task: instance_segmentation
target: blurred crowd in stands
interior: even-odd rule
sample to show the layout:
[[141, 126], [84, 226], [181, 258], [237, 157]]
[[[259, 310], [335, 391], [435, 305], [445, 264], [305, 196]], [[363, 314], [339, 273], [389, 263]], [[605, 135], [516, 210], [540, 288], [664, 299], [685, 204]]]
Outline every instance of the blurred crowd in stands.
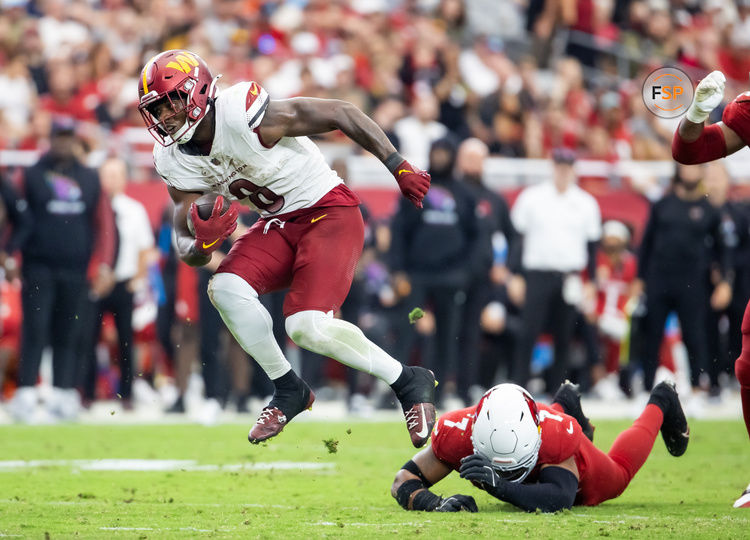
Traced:
[[[426, 365], [438, 371], [442, 400], [474, 400], [479, 390], [509, 377], [524, 385], [536, 377], [536, 392], [549, 392], [566, 375], [607, 400], [632, 391], [633, 367], [643, 366], [645, 387], [653, 384], [654, 347], [661, 347], [660, 364], [675, 372], [673, 348], [681, 338], [668, 314], [674, 309], [684, 326], [685, 310], [707, 321], [703, 339], [686, 341], [694, 378], [687, 383], [717, 396], [734, 359], [736, 327], [750, 289], [747, 258], [748, 212], [743, 204], [729, 202], [729, 178], [721, 165], [676, 171], [671, 188], [647, 192], [650, 201], [675, 197], [675, 220], [701, 213], [702, 228], [680, 246], [696, 273], [685, 278], [699, 307], [686, 308], [676, 295], [656, 293], [671, 270], [654, 263], [653, 249], [639, 265], [640, 237], [655, 239], [666, 221], [652, 211], [650, 227], [642, 214], [623, 224], [596, 205], [596, 227], [585, 229], [582, 265], [575, 256], [570, 267], [548, 268], [526, 252], [533, 229], [528, 216], [512, 215], [516, 193], [497, 194], [482, 184], [484, 160], [494, 156], [555, 159], [550, 184], [563, 195], [570, 186], [556, 183], [575, 160], [671, 160], [670, 143], [678, 120], [659, 119], [643, 107], [640, 81], [655, 67], [678, 64], [695, 79], [716, 68], [728, 75], [726, 100], [746, 90], [750, 61], [750, 2], [743, 0], [276, 0], [100, 0], [0, 0], [0, 159], [5, 207], [0, 355], [0, 379], [7, 400], [20, 379], [27, 384], [38, 376], [38, 359], [19, 371], [23, 338], [36, 359], [51, 344], [56, 372], [53, 386], [65, 391], [49, 400], [57, 417], [75, 417], [78, 402], [117, 397], [127, 409], [141, 396], [153, 403], [166, 380], [177, 390], [159, 404], [175, 412], [184, 411], [191, 371], [202, 372], [208, 423], [227, 402], [245, 411], [248, 397], [271, 394], [269, 383], [227, 333], [204, 292], [215, 264], [197, 272], [176, 261], [171, 246], [171, 209], [155, 220], [145, 187], [158, 181], [149, 160], [152, 143], [137, 111], [137, 78], [144, 61], [163, 49], [187, 48], [203, 56], [225, 87], [243, 80], [258, 80], [274, 99], [303, 95], [349, 100], [374, 118], [409, 161], [432, 172], [434, 186], [420, 215], [404, 204], [374, 218], [365, 208], [367, 244], [350, 297], [339, 315], [356, 322], [375, 342], [402, 361]], [[94, 241], [107, 230], [100, 222], [61, 241], [68, 220], [44, 227], [28, 197], [31, 173], [61, 153], [98, 171], [100, 180], [82, 212], [118, 231], [109, 247]], [[287, 344], [277, 294], [266, 297], [279, 338], [312, 387], [332, 389], [330, 396], [347, 396], [352, 409], [391, 405], [391, 396], [367, 377]], [[524, 308], [531, 271], [551, 271], [561, 280], [551, 297], [577, 309], [550, 308], [550, 320], [529, 326], [535, 314]], [[39, 266], [60, 264], [54, 250], [72, 241], [89, 244], [75, 256], [88, 258], [76, 275], [42, 272]], [[50, 285], [81, 300], [75, 306], [62, 294], [29, 298], [30, 279], [36, 292]], [[646, 298], [658, 303], [669, 329], [662, 341], [664, 321], [648, 321]], [[48, 318], [31, 322], [20, 315], [42, 302]], [[59, 198], [71, 201], [70, 186], [61, 181], [53, 187]], [[426, 315], [411, 325], [406, 315], [415, 306], [425, 307]], [[349, 145], [342, 133], [330, 133], [317, 141]], [[694, 190], [685, 188], [697, 175], [703, 182]], [[336, 162], [337, 171], [347, 180], [345, 162]], [[72, 313], [77, 323], [59, 326]], [[40, 256], [45, 241], [51, 252]], [[100, 196], [108, 211], [98, 210]]]

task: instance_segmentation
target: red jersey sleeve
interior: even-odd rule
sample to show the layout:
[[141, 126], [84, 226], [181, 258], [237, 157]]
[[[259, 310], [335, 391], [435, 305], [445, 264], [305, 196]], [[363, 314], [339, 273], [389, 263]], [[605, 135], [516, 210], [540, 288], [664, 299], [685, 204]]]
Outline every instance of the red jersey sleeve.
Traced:
[[545, 405], [539, 404], [540, 414], [542, 441], [539, 453], [538, 464], [558, 464], [575, 455], [578, 451], [584, 436], [578, 423], [574, 418]]
[[431, 445], [433, 453], [438, 459], [455, 470], [459, 470], [461, 459], [474, 453], [471, 436], [476, 406], [449, 412], [441, 416], [434, 428], [431, 437]]
[[728, 104], [724, 110], [722, 118], [723, 123], [734, 131], [742, 140], [746, 145], [750, 145], [750, 92], [746, 92], [736, 97], [732, 102]]

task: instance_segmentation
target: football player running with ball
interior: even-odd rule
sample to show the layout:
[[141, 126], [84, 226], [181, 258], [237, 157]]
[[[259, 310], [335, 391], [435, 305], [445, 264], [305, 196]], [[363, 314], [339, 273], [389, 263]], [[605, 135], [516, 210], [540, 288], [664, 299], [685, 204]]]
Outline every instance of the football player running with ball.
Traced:
[[[249, 432], [249, 442], [257, 443], [277, 435], [292, 418], [313, 404], [314, 396], [308, 385], [296, 375], [273, 337], [270, 315], [258, 300], [259, 295], [289, 287], [284, 306], [286, 332], [297, 345], [376, 376], [392, 386], [401, 403], [413, 445], [420, 448], [427, 441], [435, 421], [434, 392], [436, 382], [430, 370], [402, 365], [368, 340], [358, 327], [332, 317], [346, 298], [363, 245], [363, 223], [358, 198], [328, 166], [318, 148], [306, 136], [338, 130], [380, 159], [394, 176], [403, 195], [419, 208], [430, 185], [430, 176], [406, 163], [376, 124], [352, 104], [337, 100], [302, 98], [274, 100], [255, 82], [241, 82], [218, 93], [216, 81], [205, 62], [193, 52], [171, 49], [154, 56], [144, 65], [139, 82], [139, 108], [150, 133], [155, 137], [154, 163], [175, 204], [174, 219], [175, 242], [181, 260], [196, 267], [210, 262], [213, 253], [236, 228], [238, 212], [234, 207], [222, 213], [224, 198], [244, 204], [260, 213], [260, 220], [235, 243], [208, 285], [210, 298], [239, 344], [257, 361], [275, 384], [274, 396]], [[206, 193], [218, 194], [211, 218], [202, 221], [193, 202]]]
[[[727, 105], [723, 112], [722, 121], [705, 127], [705, 123], [710, 113], [722, 102], [726, 77], [719, 71], [714, 71], [698, 83], [693, 101], [674, 135], [672, 143], [672, 153], [675, 160], [684, 164], [694, 164], [712, 161], [734, 153], [750, 143], [750, 92], [744, 92]], [[742, 336], [742, 351], [735, 363], [735, 373], [740, 386], [741, 400], [744, 419], [749, 436], [750, 434], [750, 300], [748, 300], [741, 328]], [[734, 508], [750, 508], [750, 484], [734, 504]]]
[[577, 417], [565, 413], [568, 403], [555, 403], [551, 406], [537, 404], [527, 391], [513, 384], [500, 384], [490, 389], [474, 407], [454, 411], [441, 416], [433, 432], [431, 446], [419, 452], [398, 471], [390, 492], [406, 510], [440, 511], [478, 511], [472, 496], [458, 495], [442, 498], [427, 489], [455, 470], [476, 486], [502, 501], [508, 502], [526, 511], [552, 512], [578, 505], [596, 505], [620, 495], [647, 459], [660, 430], [669, 452], [676, 457], [686, 452], [689, 439], [689, 428], [673, 384], [662, 382], [653, 389], [647, 406], [638, 419], [617, 437], [608, 454], [596, 448], [582, 430]]

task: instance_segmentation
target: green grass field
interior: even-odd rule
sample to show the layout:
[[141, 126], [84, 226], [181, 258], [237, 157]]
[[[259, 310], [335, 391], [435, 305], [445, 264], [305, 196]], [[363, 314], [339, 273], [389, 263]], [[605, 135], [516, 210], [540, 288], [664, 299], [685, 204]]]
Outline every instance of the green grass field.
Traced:
[[[578, 507], [556, 515], [526, 514], [493, 499], [453, 474], [434, 489], [441, 494], [467, 493], [476, 497], [481, 513], [442, 514], [407, 512], [400, 509], [388, 493], [394, 472], [414, 454], [403, 424], [354, 422], [295, 422], [274, 441], [255, 447], [245, 441], [247, 426], [238, 424], [209, 428], [190, 425], [76, 425], [45, 427], [0, 426], [0, 483], [0, 536], [39, 538], [91, 538], [376, 537], [397, 534], [429, 538], [486, 537], [509, 538], [585, 538], [607, 536], [617, 538], [750, 538], [750, 511], [733, 509], [731, 504], [750, 480], [750, 444], [740, 421], [693, 421], [691, 446], [681, 459], [668, 456], [660, 437], [648, 462], [621, 497], [595, 508]], [[90, 470], [95, 464], [67, 460], [117, 459], [188, 460], [167, 471], [112, 471]], [[598, 421], [595, 442], [606, 449], [627, 421]], [[7, 464], [8, 460], [56, 460], [19, 468]], [[268, 468], [267, 463], [292, 461], [309, 464], [286, 469], [284, 465]], [[338, 440], [337, 452], [329, 453], [325, 440]]]

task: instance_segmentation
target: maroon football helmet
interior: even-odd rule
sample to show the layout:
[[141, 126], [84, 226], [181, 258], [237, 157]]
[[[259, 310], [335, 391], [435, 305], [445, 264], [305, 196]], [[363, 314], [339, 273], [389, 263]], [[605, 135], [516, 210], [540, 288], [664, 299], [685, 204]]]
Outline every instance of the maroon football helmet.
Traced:
[[[215, 84], [220, 75], [214, 78], [205, 62], [197, 54], [184, 50], [168, 50], [154, 56], [144, 66], [139, 79], [139, 110], [152, 136], [163, 146], [169, 146], [175, 142], [184, 143], [189, 141], [198, 125], [210, 108], [217, 91]], [[186, 122], [171, 135], [167, 126], [173, 123], [173, 117], [182, 112], [186, 112]], [[156, 116], [156, 106], [163, 102], [171, 109], [173, 113], [160, 119]]]

